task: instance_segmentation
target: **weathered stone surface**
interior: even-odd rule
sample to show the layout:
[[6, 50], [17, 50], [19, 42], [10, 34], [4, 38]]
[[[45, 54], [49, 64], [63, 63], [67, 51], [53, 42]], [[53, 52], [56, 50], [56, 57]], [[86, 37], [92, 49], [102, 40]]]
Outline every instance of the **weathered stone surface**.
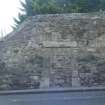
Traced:
[[61, 14], [39, 15], [30, 17], [14, 32], [5, 37], [3, 41], [0, 41], [0, 89], [21, 89], [38, 88], [61, 87], [65, 87], [96, 86], [105, 86], [105, 66], [104, 68], [105, 62], [105, 15], [101, 13], [85, 14], [76, 13], [74, 14]]

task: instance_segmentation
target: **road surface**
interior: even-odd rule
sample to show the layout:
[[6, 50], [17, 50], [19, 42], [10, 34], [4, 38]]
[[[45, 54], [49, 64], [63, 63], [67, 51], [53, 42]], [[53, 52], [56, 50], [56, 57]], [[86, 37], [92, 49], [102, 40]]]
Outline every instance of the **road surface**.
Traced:
[[12, 91], [0, 92], [0, 105], [105, 105], [105, 89], [100, 89], [94, 88], [96, 89], [91, 88], [93, 89], [60, 89], [44, 90], [30, 90]]

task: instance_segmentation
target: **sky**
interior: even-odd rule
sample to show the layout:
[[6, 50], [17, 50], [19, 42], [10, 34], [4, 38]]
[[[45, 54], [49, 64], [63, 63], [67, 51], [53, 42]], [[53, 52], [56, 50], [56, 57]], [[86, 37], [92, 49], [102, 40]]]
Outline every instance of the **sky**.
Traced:
[[[0, 0], [0, 33], [3, 33], [1, 34], [0, 35], [0, 37], [2, 37], [13, 31], [12, 27], [10, 27], [14, 25], [14, 22], [13, 17], [17, 17], [19, 12], [21, 12], [19, 8], [21, 8], [20, 0], [5, 0]], [[24, 2], [24, 0], [21, 0], [22, 1]]]

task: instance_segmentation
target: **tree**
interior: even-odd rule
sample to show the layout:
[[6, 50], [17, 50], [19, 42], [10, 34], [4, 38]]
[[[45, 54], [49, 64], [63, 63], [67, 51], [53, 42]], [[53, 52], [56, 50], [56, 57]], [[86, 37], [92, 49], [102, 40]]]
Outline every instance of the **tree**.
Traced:
[[24, 2], [21, 2], [21, 4], [23, 8], [20, 9], [25, 12], [27, 16], [31, 16], [36, 14], [35, 13], [33, 7], [33, 0], [25, 0], [25, 4]]
[[33, 0], [33, 8], [35, 13], [38, 14], [44, 14], [49, 13], [47, 14], [55, 13], [59, 13], [60, 11], [60, 9], [58, 5], [56, 0], [44, 0], [46, 1], [40, 0]]
[[14, 30], [18, 28], [17, 27], [27, 18], [27, 15], [25, 14], [20, 14], [19, 12], [18, 16], [18, 20], [17, 18], [13, 18], [15, 23], [14, 27], [13, 25], [12, 27]]
[[95, 12], [99, 11], [102, 7], [101, 4], [101, 0], [75, 0], [77, 1], [73, 2], [70, 8], [71, 8], [71, 12], [77, 12], [82, 13]]
[[22, 8], [19, 9], [23, 12], [25, 13], [23, 14], [19, 13], [18, 16], [18, 20], [17, 18], [13, 18], [15, 23], [15, 25], [11, 27], [14, 29], [18, 29], [17, 28], [28, 16], [32, 16], [35, 15], [33, 9], [34, 11], [33, 6], [33, 0], [25, 0], [25, 3], [21, 1]]
[[20, 14], [19, 12], [18, 19], [15, 18], [14, 20], [15, 22], [15, 27], [12, 28], [17, 28], [19, 24], [21, 24], [28, 16], [32, 16], [38, 14], [48, 14], [63, 13], [79, 13], [77, 12], [81, 13], [96, 12], [100, 10], [105, 10], [105, 0], [25, 0], [25, 3], [21, 2], [21, 4], [23, 8], [21, 9], [24, 13], [25, 11], [25, 14]]

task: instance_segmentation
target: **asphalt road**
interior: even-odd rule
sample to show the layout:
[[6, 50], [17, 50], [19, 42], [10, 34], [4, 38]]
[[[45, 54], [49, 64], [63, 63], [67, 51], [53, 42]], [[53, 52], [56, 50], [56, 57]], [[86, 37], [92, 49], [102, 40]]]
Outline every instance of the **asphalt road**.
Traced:
[[74, 91], [70, 90], [63, 90], [57, 91], [59, 90], [54, 91], [56, 90], [46, 91], [38, 91], [40, 90], [36, 91], [33, 90], [28, 92], [27, 91], [23, 92], [21, 91], [15, 92], [17, 91], [10, 93], [12, 92], [7, 93], [9, 92], [0, 93], [0, 105], [105, 105], [105, 90], [89, 90], [83, 91], [79, 90], [78, 92], [78, 90]]

